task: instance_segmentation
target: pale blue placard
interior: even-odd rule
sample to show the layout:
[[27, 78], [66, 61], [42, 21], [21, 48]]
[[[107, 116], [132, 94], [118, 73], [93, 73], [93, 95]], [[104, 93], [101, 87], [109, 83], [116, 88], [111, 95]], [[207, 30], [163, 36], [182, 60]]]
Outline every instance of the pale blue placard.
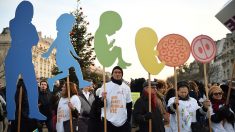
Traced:
[[76, 75], [79, 81], [79, 88], [83, 88], [91, 85], [91, 83], [83, 79], [83, 75], [81, 70], [80, 65], [74, 57], [79, 58], [76, 52], [75, 51], [70, 39], [70, 32], [72, 29], [75, 19], [73, 15], [67, 13], [63, 14], [58, 18], [56, 23], [57, 35], [56, 39], [55, 39], [50, 47], [47, 52], [42, 55], [42, 57], [48, 58], [53, 49], [56, 49], [56, 61], [59, 71], [63, 72], [53, 77], [48, 79], [48, 82], [50, 90], [52, 91], [53, 85], [53, 83], [57, 80], [67, 77], [69, 74], [69, 69], [70, 67], [74, 67]]

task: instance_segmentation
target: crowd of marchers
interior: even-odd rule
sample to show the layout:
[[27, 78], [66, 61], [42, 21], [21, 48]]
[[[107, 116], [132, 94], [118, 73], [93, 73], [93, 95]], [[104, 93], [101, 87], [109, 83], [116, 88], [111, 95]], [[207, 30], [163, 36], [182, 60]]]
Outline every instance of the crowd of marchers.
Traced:
[[[18, 125], [20, 120], [20, 132], [31, 132], [37, 130], [40, 132], [47, 130], [49, 132], [65, 132], [70, 131], [70, 120], [72, 120], [73, 131], [78, 132], [138, 132], [149, 132], [149, 128], [154, 132], [176, 132], [180, 129], [180, 132], [209, 132], [210, 128], [214, 132], [235, 132], [235, 90], [232, 88], [230, 93], [228, 83], [208, 85], [208, 90], [203, 83], [196, 80], [186, 80], [178, 81], [176, 89], [170, 82], [158, 79], [154, 79], [154, 81], [146, 81], [140, 86], [142, 90], [138, 99], [134, 102], [131, 95], [131, 89], [128, 84], [123, 81], [123, 71], [121, 67], [117, 66], [113, 68], [110, 80], [104, 84], [99, 86], [93, 85], [79, 89], [77, 84], [60, 80], [56, 81], [51, 92], [46, 79], [39, 80], [38, 85], [38, 107], [40, 111], [47, 119], [41, 121], [29, 118], [29, 107], [27, 95], [27, 91], [25, 87], [23, 78], [18, 80], [15, 98], [16, 109], [15, 116], [16, 120], [8, 120], [7, 117], [5, 88], [0, 84], [0, 132], [14, 132], [18, 131]], [[22, 90], [21, 115], [19, 120], [19, 94], [21, 88]], [[206, 91], [208, 92], [208, 98], [207, 96]], [[91, 82], [93, 80], [86, 80]]]

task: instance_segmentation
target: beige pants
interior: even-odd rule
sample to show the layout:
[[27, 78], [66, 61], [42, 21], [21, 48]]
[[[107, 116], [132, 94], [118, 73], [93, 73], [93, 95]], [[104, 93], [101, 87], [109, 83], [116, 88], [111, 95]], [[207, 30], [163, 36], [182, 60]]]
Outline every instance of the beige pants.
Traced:
[[7, 132], [8, 128], [8, 119], [6, 118], [2, 121], [0, 121], [0, 132]]

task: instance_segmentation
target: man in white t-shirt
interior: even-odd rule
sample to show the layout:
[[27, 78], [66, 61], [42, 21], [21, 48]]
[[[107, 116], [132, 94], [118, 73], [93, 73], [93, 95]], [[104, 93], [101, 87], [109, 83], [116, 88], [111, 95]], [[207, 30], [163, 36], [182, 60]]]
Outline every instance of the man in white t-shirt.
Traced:
[[[104, 87], [102, 86], [100, 94], [101, 101], [102, 100], [106, 99], [107, 103], [106, 104], [106, 112], [107, 128], [107, 132], [129, 132], [131, 131], [130, 120], [131, 118], [132, 106], [131, 91], [129, 86], [123, 82], [123, 71], [121, 67], [117, 66], [113, 68], [112, 73], [111, 81], [107, 83], [106, 84], [106, 90], [104, 93]], [[102, 108], [102, 110], [101, 115], [103, 121], [104, 119], [104, 108]]]

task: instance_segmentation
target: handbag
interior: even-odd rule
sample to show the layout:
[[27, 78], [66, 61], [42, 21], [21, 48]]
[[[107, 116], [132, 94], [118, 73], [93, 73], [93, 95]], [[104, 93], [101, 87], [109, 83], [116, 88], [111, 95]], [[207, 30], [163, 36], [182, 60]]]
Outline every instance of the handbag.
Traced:
[[[72, 120], [73, 132], [78, 132], [78, 118], [72, 118]], [[70, 132], [70, 120], [67, 120], [63, 122], [64, 130], [64, 132]]]

